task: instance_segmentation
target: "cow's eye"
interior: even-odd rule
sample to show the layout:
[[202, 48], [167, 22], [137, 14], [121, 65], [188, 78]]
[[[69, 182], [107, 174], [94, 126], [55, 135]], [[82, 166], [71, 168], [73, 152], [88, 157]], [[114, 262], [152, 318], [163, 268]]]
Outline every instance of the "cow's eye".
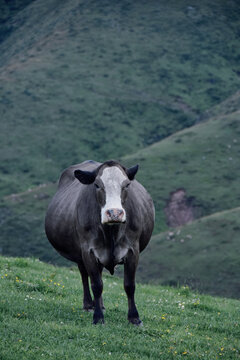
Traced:
[[99, 189], [100, 188], [98, 184], [96, 183], [94, 184], [97, 189]]
[[127, 189], [129, 187], [130, 183], [126, 184], [124, 188]]

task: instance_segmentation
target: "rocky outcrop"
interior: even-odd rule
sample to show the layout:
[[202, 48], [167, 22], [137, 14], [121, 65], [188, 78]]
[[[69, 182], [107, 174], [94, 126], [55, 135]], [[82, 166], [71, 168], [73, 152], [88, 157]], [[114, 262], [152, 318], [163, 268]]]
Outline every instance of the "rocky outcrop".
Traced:
[[164, 210], [165, 214], [167, 218], [167, 223], [169, 227], [175, 227], [183, 225], [190, 222], [194, 220], [193, 202], [193, 198], [191, 197], [187, 197], [185, 189], [179, 189], [169, 194], [171, 195]]

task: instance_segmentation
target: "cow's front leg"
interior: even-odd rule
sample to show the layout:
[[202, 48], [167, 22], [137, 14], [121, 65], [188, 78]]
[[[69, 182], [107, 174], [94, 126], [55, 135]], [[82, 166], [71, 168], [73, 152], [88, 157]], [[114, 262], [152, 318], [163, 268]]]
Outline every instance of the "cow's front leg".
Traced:
[[91, 272], [90, 275], [92, 291], [94, 296], [94, 305], [95, 303], [93, 318], [93, 324], [102, 323], [103, 325], [104, 321], [104, 317], [102, 309], [103, 307], [102, 298], [103, 284], [101, 275], [101, 271], [97, 271], [99, 272]]
[[103, 308], [102, 293], [103, 289], [102, 274], [103, 267], [96, 259], [92, 250], [85, 258], [85, 266], [87, 270], [91, 282], [91, 286], [94, 298], [94, 305], [93, 324], [102, 323], [103, 325], [104, 321], [104, 317], [102, 309]]
[[139, 315], [136, 307], [134, 298], [135, 288], [135, 275], [138, 262], [138, 255], [133, 254], [133, 253], [134, 252], [130, 251], [129, 252], [126, 259], [125, 258], [124, 269], [124, 288], [128, 298], [128, 318], [129, 322], [133, 324], [138, 326], [142, 324], [141, 320], [139, 319]]

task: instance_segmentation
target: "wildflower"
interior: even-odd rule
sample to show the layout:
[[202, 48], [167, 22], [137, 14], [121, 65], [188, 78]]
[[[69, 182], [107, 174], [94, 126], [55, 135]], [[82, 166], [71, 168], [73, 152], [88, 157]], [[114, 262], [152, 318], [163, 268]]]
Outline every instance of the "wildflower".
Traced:
[[103, 346], [106, 345], [106, 342], [103, 342], [102, 344]]
[[185, 355], [189, 352], [185, 351], [181, 354]]

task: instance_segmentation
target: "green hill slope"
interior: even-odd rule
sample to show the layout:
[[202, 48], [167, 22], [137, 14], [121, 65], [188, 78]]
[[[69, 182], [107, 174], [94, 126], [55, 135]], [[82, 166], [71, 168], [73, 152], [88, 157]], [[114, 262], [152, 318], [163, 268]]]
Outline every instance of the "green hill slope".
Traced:
[[12, 30], [0, 45], [0, 99], [1, 123], [0, 140], [2, 145], [0, 157], [1, 185], [0, 195], [24, 191], [30, 186], [35, 186], [47, 181], [55, 181], [61, 169], [87, 158], [101, 160], [121, 157], [142, 148], [198, 121], [201, 113], [225, 99], [239, 88], [239, 60], [240, 52], [238, 36], [240, 7], [237, 0], [227, 4], [205, 1], [200, 2], [176, 1], [161, 4], [157, 1], [145, 2], [123, 1], [119, 2], [77, 1], [37, 0], [25, 7], [9, 20]]
[[184, 284], [203, 292], [223, 296], [240, 298], [240, 249], [239, 245], [240, 221], [240, 208], [236, 208], [228, 211], [224, 211], [195, 221], [190, 224], [153, 236], [150, 245], [142, 255], [139, 264], [138, 279], [143, 282], [150, 281], [155, 283], [173, 285]]
[[126, 316], [127, 312], [127, 301], [123, 290], [122, 281], [115, 277], [104, 276], [105, 326], [100, 325], [95, 326], [91, 324], [92, 314], [81, 311], [82, 293], [79, 274], [76, 268], [70, 269], [53, 267], [30, 259], [0, 257], [0, 330], [1, 334], [0, 351], [0, 357], [5, 360], [52, 359], [74, 360], [83, 359], [159, 359], [166, 360], [187, 358], [192, 359], [239, 359], [239, 320], [240, 302], [236, 300], [216, 298], [194, 294], [187, 288], [172, 289], [155, 286], [149, 286], [137, 284], [136, 301], [144, 326], [139, 328], [128, 325]]
[[166, 229], [166, 220], [164, 210], [170, 193], [180, 188], [185, 189], [188, 197], [192, 200], [195, 211], [197, 217], [203, 216], [223, 210], [239, 206], [240, 200], [240, 190], [239, 185], [240, 169], [239, 165], [240, 143], [239, 139], [240, 129], [240, 111], [233, 112], [235, 113], [214, 117], [206, 121], [175, 134], [164, 140], [123, 159], [125, 163], [130, 164], [140, 162], [141, 166], [138, 177], [143, 184], [148, 188], [152, 195], [156, 209], [156, 220], [155, 233], [160, 232]]
[[44, 229], [44, 221], [46, 210], [51, 197], [56, 190], [56, 184], [45, 184], [44, 186], [40, 186], [20, 194], [6, 197], [0, 202], [0, 253], [3, 254], [13, 256], [33, 256], [47, 262], [64, 265], [71, 265], [71, 263], [60, 256], [53, 248], [47, 240]]

